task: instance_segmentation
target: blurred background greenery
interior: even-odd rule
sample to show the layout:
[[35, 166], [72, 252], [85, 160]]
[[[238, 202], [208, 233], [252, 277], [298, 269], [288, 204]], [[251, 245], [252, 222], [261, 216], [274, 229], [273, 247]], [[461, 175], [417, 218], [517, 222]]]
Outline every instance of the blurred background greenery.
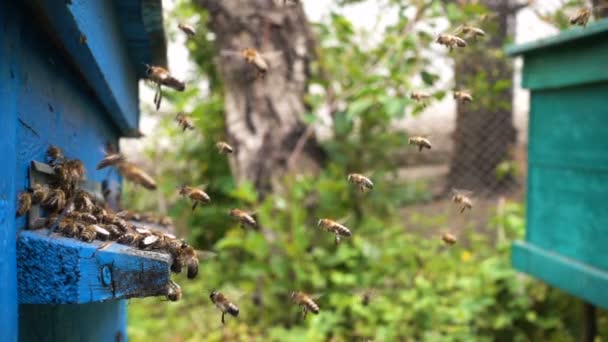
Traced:
[[[261, 194], [254, 181], [235, 181], [229, 159], [216, 154], [215, 141], [229, 138], [225, 108], [226, 89], [218, 63], [218, 46], [210, 12], [203, 2], [178, 1], [167, 15], [165, 24], [171, 41], [178, 39], [177, 23], [186, 20], [194, 23], [199, 33], [185, 44], [196, 67], [187, 78], [199, 82], [184, 93], [165, 94], [172, 110], [158, 113], [145, 104], [155, 125], [138, 156], [146, 159], [160, 182], [157, 197], [126, 185], [125, 204], [134, 210], [167, 212], [173, 219], [180, 234], [199, 249], [216, 251], [217, 257], [202, 263], [197, 280], [175, 277], [183, 291], [183, 299], [175, 304], [155, 297], [129, 302], [129, 338], [133, 341], [494, 341], [574, 341], [581, 335], [582, 304], [578, 300], [515, 271], [510, 264], [510, 243], [524, 236], [525, 224], [521, 190], [493, 188], [473, 211], [477, 220], [462, 219], [446, 198], [445, 186], [438, 191], [433, 181], [400, 177], [399, 169], [409, 166], [399, 157], [406, 148], [408, 133], [394, 128], [395, 120], [422, 113], [425, 107], [410, 100], [411, 89], [428, 89], [438, 101], [455, 85], [442, 82], [432, 54], [423, 48], [432, 44], [436, 32], [456, 27], [459, 23], [474, 22], [491, 12], [483, 1], [378, 1], [378, 6], [397, 15], [393, 22], [383, 25], [379, 37], [358, 29], [342, 11], [358, 1], [334, 1], [333, 11], [320, 22], [310, 23], [316, 44], [304, 101], [306, 110], [299, 119], [303, 124], [321, 126], [330, 131], [329, 138], [317, 140], [324, 159], [316, 172], [282, 172], [278, 185]], [[489, 72], [466, 83], [480, 99], [480, 110], [511, 110], [511, 104], [495, 94], [511, 87], [510, 72], [501, 87]], [[318, 301], [322, 313], [302, 319], [299, 309], [289, 301], [289, 294], [296, 290], [323, 294]], [[225, 292], [242, 310], [238, 318], [228, 317], [225, 327], [208, 297], [213, 288]], [[177, 187], [183, 184], [203, 185], [213, 202], [192, 212], [188, 202], [177, 197]], [[344, 218], [355, 235], [336, 246], [332, 235], [316, 228], [318, 218]], [[256, 231], [244, 230], [228, 217], [227, 212], [234, 207], [256, 211], [262, 227]], [[371, 193], [361, 194], [346, 182], [346, 173], [354, 171], [368, 172], [377, 185]], [[491, 173], [500, 182], [519, 173], [515, 160], [499, 158]], [[478, 55], [491, 50], [480, 63], [506, 62], [506, 56], [490, 41], [481, 41], [474, 49]], [[583, 3], [572, 1], [541, 16], [558, 26], [566, 26], [567, 11]], [[173, 120], [177, 111], [186, 111], [195, 119], [196, 131], [182, 133]], [[454, 232], [460, 241], [450, 248], [439, 240], [441, 232]], [[602, 338], [608, 338], [608, 314], [600, 311], [598, 324]], [[500, 26], [491, 21], [483, 26], [491, 36]], [[327, 125], [317, 113], [328, 110], [332, 121]], [[371, 292], [371, 301], [365, 306], [362, 295]], [[511, 39], [506, 32], [500, 45]]]

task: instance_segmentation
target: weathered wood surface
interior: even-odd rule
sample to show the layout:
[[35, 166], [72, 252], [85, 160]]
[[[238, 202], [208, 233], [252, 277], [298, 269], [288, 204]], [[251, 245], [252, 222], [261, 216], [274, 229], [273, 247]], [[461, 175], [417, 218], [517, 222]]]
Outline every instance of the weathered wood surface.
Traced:
[[142, 251], [115, 243], [102, 250], [98, 250], [102, 242], [85, 243], [77, 240], [56, 235], [49, 236], [47, 229], [37, 231], [23, 231], [19, 234], [17, 251], [18, 266], [19, 300], [20, 304], [74, 304], [163, 294], [170, 277], [170, 265], [171, 259], [169, 255], [153, 252]]

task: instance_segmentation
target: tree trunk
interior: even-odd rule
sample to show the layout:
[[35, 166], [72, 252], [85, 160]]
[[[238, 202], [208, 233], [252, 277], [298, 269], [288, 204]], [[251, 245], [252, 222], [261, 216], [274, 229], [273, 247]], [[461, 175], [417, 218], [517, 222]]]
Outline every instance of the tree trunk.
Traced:
[[[498, 177], [495, 168], [503, 161], [511, 159], [510, 153], [516, 139], [516, 131], [513, 124], [512, 106], [513, 92], [511, 84], [513, 73], [511, 60], [501, 52], [509, 34], [509, 22], [514, 19], [515, 10], [521, 8], [506, 1], [497, 1], [485, 0], [481, 2], [497, 14], [496, 18], [484, 25], [490, 36], [477, 41], [470, 41], [466, 48], [455, 52], [455, 80], [456, 88], [474, 90], [474, 102], [457, 105], [456, 129], [453, 134], [454, 148], [446, 188], [461, 188], [473, 190], [479, 193], [487, 193], [503, 189], [513, 181], [512, 176]], [[479, 77], [483, 77], [483, 89], [479, 87]], [[507, 85], [499, 88], [493, 88], [501, 83]], [[476, 85], [477, 89], [471, 89]]]
[[595, 9], [594, 14], [597, 20], [608, 17], [608, 0], [593, 0], [592, 3]]
[[309, 76], [309, 64], [314, 54], [312, 34], [301, 4], [284, 7], [276, 6], [273, 0], [196, 0], [210, 13], [209, 28], [216, 36], [216, 45], [218, 52], [229, 50], [239, 52], [246, 48], [254, 48], [263, 54], [267, 52], [270, 68], [265, 77], [257, 77], [253, 65], [245, 63], [241, 56], [220, 54], [217, 60], [224, 84], [225, 100], [225, 117], [229, 142], [234, 146], [235, 150], [231, 159], [231, 168], [237, 182], [251, 181], [262, 196], [272, 190], [277, 190], [278, 180], [291, 169], [299, 171], [315, 171], [323, 161], [323, 154], [311, 132], [300, 119], [307, 109], [303, 101]]

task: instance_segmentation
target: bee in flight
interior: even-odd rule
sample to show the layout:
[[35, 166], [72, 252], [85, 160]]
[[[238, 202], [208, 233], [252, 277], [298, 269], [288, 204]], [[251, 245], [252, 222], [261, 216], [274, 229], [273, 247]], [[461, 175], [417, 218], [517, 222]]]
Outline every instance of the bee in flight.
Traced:
[[410, 98], [418, 103], [423, 103], [421, 104], [426, 105], [428, 101], [431, 97], [432, 96], [430, 93], [419, 91], [415, 91], [417, 92], [413, 92], [410, 94]]
[[576, 25], [586, 27], [590, 18], [591, 14], [591, 9], [589, 8], [584, 7], [584, 8], [579, 9], [574, 15], [569, 18], [569, 21], [571, 25]]
[[179, 23], [177, 27], [189, 37], [192, 37], [196, 35], [196, 29], [191, 25], [184, 23]]
[[439, 34], [436, 40], [437, 43], [444, 46], [448, 47], [450, 52], [452, 52], [455, 47], [458, 47], [463, 48], [467, 46], [467, 42], [462, 38], [459, 37], [455, 35], [447, 34]]
[[428, 136], [413, 136], [408, 139], [408, 144], [417, 146], [420, 152], [425, 148], [426, 148], [430, 150], [432, 146]]
[[302, 292], [297, 291], [291, 293], [291, 298], [293, 302], [302, 308], [303, 318], [306, 318], [307, 312], [309, 311], [316, 315], [321, 311], [317, 303], [313, 300], [312, 296]]
[[195, 127], [192, 119], [187, 115], [182, 112], [176, 114], [175, 120], [178, 124], [178, 126], [183, 129], [181, 130], [184, 132], [187, 130], [194, 130]]
[[225, 295], [220, 292], [214, 290], [210, 295], [211, 302], [222, 312], [221, 320], [222, 324], [225, 324], [225, 315], [226, 313], [234, 317], [238, 317], [239, 313], [239, 310], [237, 306], [227, 299]]
[[236, 209], [231, 209], [229, 213], [232, 217], [238, 220], [242, 228], [257, 228], [258, 224], [256, 220], [253, 215], [245, 211], [238, 209], [234, 208]]
[[112, 166], [116, 166], [126, 161], [126, 159], [122, 154], [118, 153], [113, 153], [109, 154], [106, 154], [104, 158], [100, 161], [96, 167], [97, 170], [100, 170], [106, 167]]
[[473, 206], [473, 203], [469, 196], [473, 194], [473, 192], [468, 190], [454, 189], [452, 189], [453, 194], [452, 201], [457, 204], [460, 204], [461, 208], [460, 213], [463, 213], [466, 209], [471, 210]]
[[465, 24], [465, 25], [460, 26], [456, 31], [457, 34], [464, 34], [466, 38], [471, 38], [475, 39], [486, 36], [486, 32], [480, 28], [473, 26]]
[[448, 232], [445, 232], [441, 234], [441, 239], [445, 244], [450, 245], [450, 246], [455, 244], [457, 241], [457, 237], [454, 235]]
[[201, 189], [196, 188], [184, 185], [180, 189], [179, 194], [188, 198], [193, 202], [192, 210], [195, 210], [198, 204], [201, 203], [203, 204], [211, 202], [211, 199], [209, 195]]
[[348, 238], [352, 236], [351, 231], [347, 227], [340, 223], [331, 219], [323, 218], [318, 221], [318, 227], [319, 227], [331, 233], [335, 234], [335, 243], [339, 245], [342, 236]]
[[126, 179], [136, 184], [140, 185], [149, 190], [156, 190], [157, 186], [155, 180], [148, 174], [143, 170], [134, 164], [129, 162], [123, 162], [118, 164], [117, 168], [120, 174]]
[[351, 183], [357, 186], [361, 192], [366, 192], [364, 191], [372, 190], [374, 186], [373, 182], [368, 178], [362, 175], [362, 174], [355, 173], [351, 173], [347, 176], [347, 180]]
[[145, 64], [146, 68], [146, 74], [147, 78], [157, 85], [157, 87], [154, 99], [154, 103], [157, 111], [159, 109], [162, 99], [162, 86], [166, 86], [170, 88], [174, 89], [178, 91], [185, 91], [185, 83], [177, 79], [170, 74], [168, 70], [162, 67]]
[[246, 63], [251, 65], [255, 68], [258, 78], [264, 78], [269, 70], [270, 66], [269, 61], [275, 59], [283, 53], [280, 51], [276, 51], [261, 53], [257, 50], [253, 48], [245, 48], [239, 52], [230, 50], [222, 50], [221, 54], [224, 56], [240, 56]]
[[469, 102], [469, 103], [473, 101], [473, 97], [471, 93], [466, 91], [454, 91], [453, 96], [454, 99], [461, 103], [465, 103]]
[[216, 147], [219, 153], [223, 155], [229, 154], [233, 153], [233, 147], [228, 144], [228, 143], [221, 141], [220, 141], [216, 143]]

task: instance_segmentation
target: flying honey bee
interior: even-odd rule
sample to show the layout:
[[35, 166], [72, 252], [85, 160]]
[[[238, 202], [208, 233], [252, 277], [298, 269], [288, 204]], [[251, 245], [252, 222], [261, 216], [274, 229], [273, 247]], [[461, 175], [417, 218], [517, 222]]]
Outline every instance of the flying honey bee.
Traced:
[[138, 167], [134, 164], [129, 162], [121, 162], [117, 167], [120, 174], [128, 180], [136, 184], [140, 185], [149, 190], [156, 190], [157, 185], [153, 178], [144, 171]]
[[462, 213], [467, 209], [471, 210], [473, 206], [473, 203], [469, 196], [473, 193], [472, 191], [457, 189], [452, 189], [453, 195], [452, 200], [453, 202], [461, 205], [461, 208], [460, 213]]
[[454, 99], [461, 103], [473, 102], [473, 98], [472, 94], [466, 91], [461, 91], [454, 91], [453, 96]]
[[154, 103], [157, 111], [159, 109], [162, 99], [162, 86], [166, 86], [179, 91], [185, 91], [185, 83], [177, 79], [170, 74], [169, 71], [162, 67], [145, 64], [146, 68], [146, 77], [157, 85], [157, 88], [154, 99]]
[[318, 314], [320, 312], [320, 308], [310, 295], [299, 291], [295, 291], [297, 292], [292, 292], [291, 297], [292, 301], [302, 308], [303, 318], [307, 318], [306, 317], [308, 310], [314, 314]]
[[224, 56], [238, 56], [242, 57], [244, 61], [254, 67], [259, 78], [264, 78], [269, 70], [269, 60], [273, 59], [283, 53], [279, 51], [260, 53], [256, 49], [252, 48], [245, 48], [239, 52], [235, 51], [227, 50], [222, 50], [221, 54]]
[[230, 210], [229, 215], [238, 220], [241, 226], [241, 227], [246, 228], [255, 228], [254, 229], [258, 227], [257, 221], [255, 219], [251, 214], [239, 209], [234, 208]]
[[122, 154], [118, 153], [113, 153], [111, 154], [106, 154], [106, 156], [100, 161], [96, 167], [97, 170], [100, 170], [106, 167], [112, 166], [116, 166], [124, 162], [125, 162], [126, 159]]
[[178, 124], [181, 129], [185, 132], [187, 129], [190, 130], [194, 130], [195, 127], [193, 122], [191, 118], [187, 115], [182, 112], [176, 114], [175, 120]]
[[457, 241], [457, 237], [454, 235], [448, 232], [445, 232], [441, 234], [441, 239], [445, 244], [450, 245], [450, 246], [455, 244]]
[[28, 192], [23, 192], [19, 194], [18, 199], [18, 203], [17, 216], [22, 216], [26, 214], [31, 209], [32, 203], [32, 195]]
[[211, 199], [206, 192], [201, 189], [196, 188], [184, 185], [180, 189], [179, 194], [190, 199], [193, 203], [192, 208], [194, 211], [199, 203], [203, 204], [211, 202]]
[[215, 290], [210, 294], [210, 298], [212, 302], [222, 313], [221, 320], [222, 324], [226, 323], [224, 318], [226, 313], [234, 317], [238, 317], [239, 313], [238, 307], [230, 301], [228, 299], [225, 295]]
[[466, 38], [471, 38], [476, 39], [480, 37], [484, 37], [486, 34], [486, 32], [480, 28], [466, 24], [461, 26], [456, 30], [457, 34], [464, 34]]
[[365, 192], [369, 190], [372, 190], [374, 186], [373, 182], [368, 178], [362, 175], [362, 174], [355, 173], [351, 173], [347, 176], [347, 180], [351, 183], [354, 184], [358, 187], [361, 192]]
[[223, 155], [229, 154], [233, 153], [233, 148], [228, 143], [221, 141], [220, 141], [216, 143], [216, 147], [219, 153]]
[[591, 9], [589, 8], [583, 7], [585, 8], [580, 8], [574, 15], [569, 18], [569, 21], [571, 25], [576, 25], [586, 27], [590, 18], [591, 14]]
[[342, 236], [348, 238], [352, 236], [351, 230], [342, 224], [330, 219], [324, 218], [318, 221], [318, 227], [323, 229], [334, 234], [335, 234], [335, 243], [339, 245]]
[[412, 92], [410, 95], [410, 99], [411, 99], [419, 103], [427, 104], [425, 103], [430, 99], [432, 95], [429, 93], [424, 92], [420, 91], [415, 91], [417, 92]]
[[439, 34], [436, 40], [437, 43], [444, 46], [448, 47], [450, 52], [452, 52], [455, 47], [460, 47], [462, 48], [467, 46], [467, 42], [463, 39], [455, 35], [447, 34]]
[[174, 301], [178, 301], [180, 300], [182, 296], [182, 292], [181, 288], [178, 284], [171, 280], [169, 280], [169, 282], [166, 287], [166, 296], [167, 300]]
[[191, 25], [184, 23], [179, 23], [177, 27], [189, 37], [192, 37], [196, 35], [196, 29]]
[[432, 147], [431, 143], [427, 136], [414, 136], [409, 138], [408, 139], [408, 144], [417, 146], [420, 152], [425, 148], [429, 149], [429, 151]]

